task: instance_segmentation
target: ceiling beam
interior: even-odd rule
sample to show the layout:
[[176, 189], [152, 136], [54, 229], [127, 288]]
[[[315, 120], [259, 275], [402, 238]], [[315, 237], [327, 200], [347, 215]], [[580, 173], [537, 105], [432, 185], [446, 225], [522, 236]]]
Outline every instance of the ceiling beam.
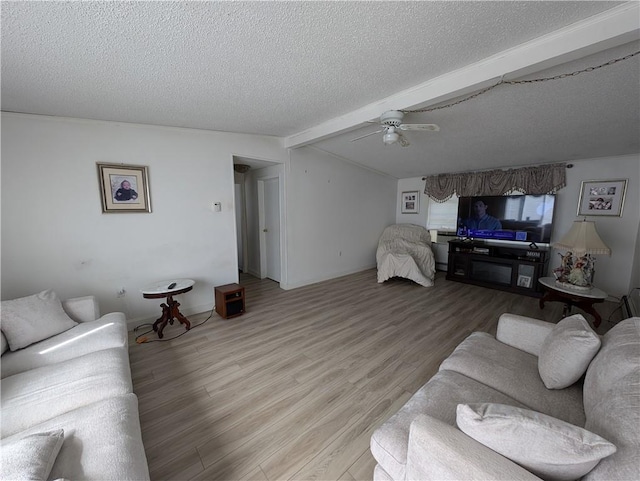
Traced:
[[513, 79], [534, 73], [636, 40], [640, 39], [640, 2], [630, 1], [602, 13], [497, 54], [478, 62], [420, 84], [308, 129], [284, 138], [284, 148], [301, 147], [347, 131], [356, 129], [377, 118], [386, 110], [403, 110], [415, 108], [423, 108], [469, 94], [494, 84], [502, 77]]

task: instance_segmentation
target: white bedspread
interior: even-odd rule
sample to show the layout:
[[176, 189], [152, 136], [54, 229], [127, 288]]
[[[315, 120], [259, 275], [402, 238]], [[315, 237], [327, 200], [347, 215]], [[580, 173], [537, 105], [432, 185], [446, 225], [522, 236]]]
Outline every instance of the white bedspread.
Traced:
[[376, 256], [378, 273], [377, 274], [379, 284], [393, 277], [400, 277], [410, 279], [419, 284], [426, 287], [433, 286], [435, 273], [435, 259], [430, 245], [431, 241], [429, 233], [424, 227], [411, 224], [396, 224], [388, 227], [384, 230], [379, 240]]

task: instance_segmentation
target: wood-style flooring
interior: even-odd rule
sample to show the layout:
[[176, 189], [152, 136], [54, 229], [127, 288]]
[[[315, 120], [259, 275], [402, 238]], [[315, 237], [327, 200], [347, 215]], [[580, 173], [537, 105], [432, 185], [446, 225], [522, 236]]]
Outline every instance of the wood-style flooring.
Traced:
[[[440, 363], [468, 333], [478, 330], [494, 333], [498, 316], [505, 311], [557, 322], [561, 317], [562, 304], [549, 303], [540, 311], [537, 299], [444, 280], [444, 273], [437, 273], [435, 287], [425, 288], [401, 278], [377, 284], [375, 268], [344, 277], [288, 291], [280, 289], [277, 283], [242, 275], [240, 280], [246, 291], [246, 314], [226, 321], [214, 313], [210, 320], [172, 341], [135, 344], [132, 333], [129, 350], [135, 392], [138, 396], [143, 439], [152, 480], [371, 480], [375, 462], [368, 449], [372, 432], [396, 411], [436, 372]], [[607, 328], [607, 315], [617, 306], [609, 302], [596, 306], [603, 316], [602, 330]], [[185, 332], [178, 322], [165, 328], [165, 340]], [[209, 312], [189, 317], [194, 327], [209, 316]], [[152, 332], [148, 339], [158, 339]]]

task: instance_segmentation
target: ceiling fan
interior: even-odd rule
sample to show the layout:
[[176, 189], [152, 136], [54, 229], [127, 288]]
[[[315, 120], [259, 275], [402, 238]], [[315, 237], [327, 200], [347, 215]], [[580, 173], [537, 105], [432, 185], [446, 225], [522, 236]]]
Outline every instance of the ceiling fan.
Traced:
[[384, 132], [383, 137], [383, 141], [385, 145], [389, 145], [397, 143], [404, 147], [410, 145], [409, 141], [403, 136], [401, 131], [415, 130], [430, 131], [440, 131], [439, 125], [433, 124], [406, 124], [402, 123], [404, 115], [403, 111], [393, 110], [382, 113], [380, 117], [380, 122], [382, 129], [367, 134], [350, 140], [355, 141], [376, 134]]

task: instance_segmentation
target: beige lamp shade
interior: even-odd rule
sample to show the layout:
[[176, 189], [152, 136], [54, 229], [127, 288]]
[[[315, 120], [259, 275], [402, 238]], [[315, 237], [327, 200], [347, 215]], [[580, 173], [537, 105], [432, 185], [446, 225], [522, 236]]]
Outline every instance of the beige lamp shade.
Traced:
[[557, 248], [570, 250], [574, 254], [580, 256], [586, 254], [603, 254], [610, 255], [612, 250], [604, 243], [598, 234], [595, 226], [595, 222], [583, 220], [585, 221], [575, 221], [569, 230], [559, 242], [553, 244], [553, 247]]

